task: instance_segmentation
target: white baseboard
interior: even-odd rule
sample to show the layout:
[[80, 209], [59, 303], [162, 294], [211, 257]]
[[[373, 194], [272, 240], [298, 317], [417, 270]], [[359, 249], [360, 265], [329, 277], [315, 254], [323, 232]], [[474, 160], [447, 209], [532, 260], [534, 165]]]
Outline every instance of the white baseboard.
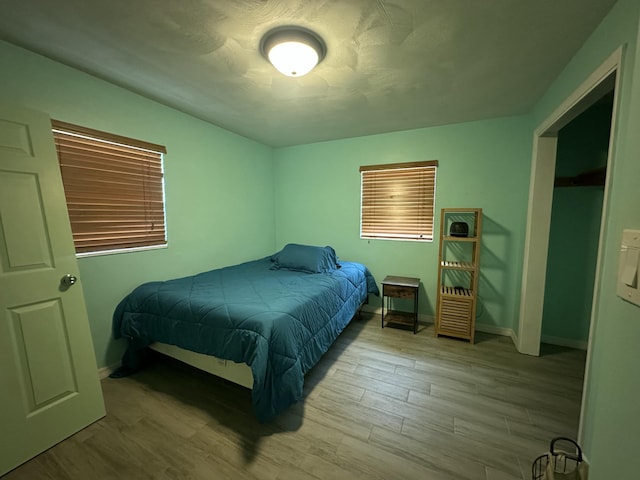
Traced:
[[[371, 313], [378, 315], [382, 315], [382, 308], [379, 306], [375, 307], [369, 304], [365, 304], [362, 308], [363, 311]], [[431, 324], [435, 322], [434, 316], [430, 315], [419, 314], [418, 319], [418, 323], [425, 324]]]
[[588, 341], [584, 340], [580, 340], [570, 339], [545, 335], [541, 335], [541, 342], [544, 343], [566, 347], [571, 348], [583, 350], [587, 351], [588, 345]]
[[512, 342], [513, 340], [514, 345], [519, 353], [523, 353], [520, 351], [519, 344], [519, 339], [518, 334], [514, 331], [512, 330], [511, 336]]
[[587, 466], [588, 467], [590, 467], [590, 462], [587, 456], [584, 452], [582, 452], [583, 460]]
[[119, 365], [111, 365], [113, 366], [109, 366], [98, 369], [98, 372], [100, 380], [107, 378], [107, 377], [117, 369]]
[[362, 311], [363, 311], [380, 315], [381, 313], [381, 307], [379, 306], [376, 307], [369, 303], [370, 304], [366, 304], [362, 305]]
[[514, 332], [512, 329], [504, 327], [499, 327], [494, 325], [479, 323], [475, 323], [476, 331], [509, 337], [513, 339], [514, 337]]
[[[512, 328], [500, 327], [493, 325], [480, 323], [476, 323], [476, 331], [510, 337], [517, 349], [519, 340], [517, 334]], [[584, 350], [588, 349], [588, 342], [584, 341], [543, 335], [541, 338], [541, 342], [555, 345]], [[381, 307], [370, 305], [363, 305], [363, 311], [374, 313], [381, 316]], [[419, 317], [419, 323], [430, 324], [434, 323], [434, 317], [430, 315], [421, 315]]]
[[[513, 329], [486, 324], [476, 323], [476, 331], [510, 337], [517, 346], [517, 336], [513, 330]], [[436, 321], [433, 315], [429, 315], [420, 314], [418, 318], [419, 323], [432, 324]], [[363, 310], [374, 314], [381, 315], [382, 311], [380, 306], [375, 307], [371, 305], [364, 305]]]

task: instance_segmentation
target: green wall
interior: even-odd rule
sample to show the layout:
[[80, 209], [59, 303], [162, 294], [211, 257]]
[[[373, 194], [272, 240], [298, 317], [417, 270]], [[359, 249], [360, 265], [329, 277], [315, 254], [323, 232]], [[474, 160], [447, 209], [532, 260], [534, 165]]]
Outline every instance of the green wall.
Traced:
[[125, 347], [122, 341], [114, 342], [111, 337], [111, 316], [118, 301], [136, 286], [144, 281], [183, 276], [267, 255], [274, 252], [275, 234], [272, 151], [267, 147], [65, 66], [6, 43], [0, 41], [0, 70], [2, 74], [1, 101], [20, 105], [48, 113], [52, 118], [138, 139], [165, 145], [168, 151], [164, 164], [168, 248], [163, 249], [79, 259], [80, 277], [84, 290], [98, 366], [103, 367], [117, 364]]
[[[278, 247], [290, 242], [332, 245], [341, 258], [366, 263], [380, 284], [386, 275], [412, 276], [421, 278], [420, 314], [434, 315], [436, 295], [440, 209], [447, 207], [479, 207], [484, 209], [479, 294], [478, 323], [490, 330], [506, 333], [513, 328], [517, 319], [531, 156], [531, 125], [528, 117], [511, 117], [469, 123], [399, 132], [277, 149], [274, 154], [274, 171], [276, 198], [276, 242]], [[359, 238], [360, 192], [359, 166], [435, 159], [439, 161], [436, 185], [436, 238], [434, 242], [423, 242], [384, 240], [364, 240]]]
[[3, 73], [0, 100], [42, 110], [58, 119], [166, 145], [167, 211], [169, 249], [90, 258], [79, 261], [99, 367], [116, 363], [123, 346], [110, 340], [110, 315], [118, 300], [141, 281], [183, 275], [267, 254], [289, 242], [332, 244], [342, 258], [361, 261], [369, 265], [378, 281], [390, 274], [422, 277], [421, 314], [434, 313], [437, 243], [359, 240], [359, 165], [439, 159], [436, 207], [482, 207], [485, 211], [481, 265], [479, 324], [497, 331], [517, 328], [533, 131], [620, 45], [625, 46], [611, 169], [612, 187], [606, 200], [606, 216], [600, 278], [595, 290], [598, 299], [592, 327], [581, 442], [592, 465], [592, 480], [635, 478], [637, 472], [633, 461], [640, 436], [639, 410], [640, 378], [636, 370], [640, 337], [640, 309], [615, 296], [619, 247], [622, 228], [640, 228], [640, 61], [637, 57], [639, 9], [638, 0], [620, 0], [529, 115], [365, 137], [273, 150], [96, 79], [0, 41], [0, 67]]
[[[604, 186], [567, 186], [554, 188], [546, 277], [542, 331], [543, 339], [581, 348], [587, 345], [590, 324], [604, 193]], [[612, 111], [612, 97], [607, 96], [605, 101], [593, 105], [558, 132], [556, 167], [556, 177], [570, 177], [602, 167], [606, 167]]]
[[640, 376], [638, 372], [640, 332], [640, 308], [622, 300], [615, 293], [621, 235], [624, 228], [640, 229], [640, 109], [640, 67], [638, 29], [640, 1], [634, 0], [619, 0], [609, 14], [554, 83], [534, 111], [536, 125], [546, 118], [619, 46], [625, 45], [614, 135], [611, 188], [605, 206], [606, 222], [604, 226], [600, 280], [594, 289], [598, 301], [591, 330], [592, 337], [588, 359], [581, 441], [592, 468], [589, 477], [593, 480], [630, 479], [638, 476], [634, 460], [640, 446], [640, 428], [638, 400], [640, 396]]

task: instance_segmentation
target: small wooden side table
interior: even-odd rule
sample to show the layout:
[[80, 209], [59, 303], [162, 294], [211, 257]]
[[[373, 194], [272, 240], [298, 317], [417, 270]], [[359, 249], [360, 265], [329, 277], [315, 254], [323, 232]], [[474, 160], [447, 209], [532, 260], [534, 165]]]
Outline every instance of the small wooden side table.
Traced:
[[[385, 320], [389, 324], [393, 323], [408, 326], [413, 326], [414, 334], [417, 333], [418, 313], [418, 291], [420, 282], [420, 278], [393, 276], [386, 276], [382, 282], [382, 316], [381, 325], [383, 329], [385, 325]], [[391, 297], [398, 298], [413, 299], [413, 312], [406, 312], [395, 310], [389, 310], [389, 302]], [[386, 308], [387, 312], [385, 316], [385, 297], [386, 299]]]

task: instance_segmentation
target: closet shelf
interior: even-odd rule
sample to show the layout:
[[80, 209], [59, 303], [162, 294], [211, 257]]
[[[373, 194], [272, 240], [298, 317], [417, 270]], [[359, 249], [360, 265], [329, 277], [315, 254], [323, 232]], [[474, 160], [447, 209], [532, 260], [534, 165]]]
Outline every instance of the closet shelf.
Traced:
[[606, 178], [606, 167], [595, 169], [570, 177], [556, 177], [554, 184], [555, 187], [568, 187], [591, 186], [604, 186]]

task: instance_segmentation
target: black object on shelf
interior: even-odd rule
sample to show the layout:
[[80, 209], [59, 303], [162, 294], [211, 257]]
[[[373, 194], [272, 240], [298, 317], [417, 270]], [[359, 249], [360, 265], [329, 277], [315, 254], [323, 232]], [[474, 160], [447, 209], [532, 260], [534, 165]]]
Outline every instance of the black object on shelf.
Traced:
[[467, 222], [452, 222], [450, 228], [450, 236], [457, 237], [467, 237], [469, 233], [469, 228]]

